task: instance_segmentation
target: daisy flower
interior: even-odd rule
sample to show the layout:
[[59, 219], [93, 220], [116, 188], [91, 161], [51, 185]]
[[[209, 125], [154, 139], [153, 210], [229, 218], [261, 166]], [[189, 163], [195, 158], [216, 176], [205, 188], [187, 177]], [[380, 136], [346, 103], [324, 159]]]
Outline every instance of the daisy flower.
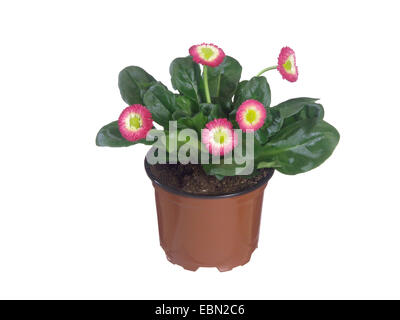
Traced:
[[225, 57], [224, 51], [217, 46], [213, 44], [208, 44], [204, 43], [199, 45], [193, 45], [189, 50], [189, 52], [195, 62], [205, 65], [205, 66], [216, 67], [222, 63]]
[[236, 114], [236, 121], [238, 122], [239, 126], [243, 131], [250, 130], [257, 130], [262, 127], [265, 121], [267, 114], [263, 104], [255, 100], [251, 99], [247, 100], [240, 105]]
[[126, 140], [130, 141], [134, 141], [139, 140], [145, 138], [148, 132], [153, 126], [152, 116], [149, 110], [144, 106], [139, 104], [135, 104], [128, 107], [124, 109], [120, 116], [118, 121], [119, 129], [121, 134]]
[[283, 49], [282, 47], [280, 54], [278, 58], [278, 64], [277, 68], [278, 70], [281, 74], [283, 78], [291, 82], [295, 82], [298, 78], [298, 68], [296, 64], [295, 52], [290, 48], [288, 47], [284, 47]]
[[215, 155], [223, 155], [229, 152], [235, 148], [238, 143], [238, 139], [237, 134], [233, 131], [231, 122], [224, 118], [220, 119], [215, 119], [206, 124], [206, 128], [202, 130], [202, 142], [207, 148], [209, 152]]

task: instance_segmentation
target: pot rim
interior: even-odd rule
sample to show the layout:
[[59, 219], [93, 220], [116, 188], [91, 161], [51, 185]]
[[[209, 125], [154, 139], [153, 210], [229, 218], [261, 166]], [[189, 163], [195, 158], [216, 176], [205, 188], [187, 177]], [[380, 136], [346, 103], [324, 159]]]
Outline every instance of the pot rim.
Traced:
[[223, 194], [219, 195], [193, 194], [183, 191], [177, 189], [162, 183], [156, 179], [156, 178], [152, 173], [150, 169], [150, 165], [147, 160], [145, 156], [144, 162], [144, 166], [147, 174], [151, 181], [160, 187], [164, 189], [169, 192], [173, 193], [177, 195], [186, 197], [202, 199], [214, 199], [229, 198], [243, 195], [251, 192], [257, 189], [268, 182], [274, 174], [275, 169], [269, 168], [268, 174], [256, 184], [248, 188], [238, 192]]

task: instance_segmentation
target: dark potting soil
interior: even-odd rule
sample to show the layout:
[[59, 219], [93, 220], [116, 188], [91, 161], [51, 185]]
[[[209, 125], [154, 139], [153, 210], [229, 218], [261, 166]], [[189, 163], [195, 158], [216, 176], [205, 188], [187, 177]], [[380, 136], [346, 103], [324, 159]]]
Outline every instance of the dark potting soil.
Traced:
[[207, 175], [204, 171], [201, 165], [187, 164], [157, 164], [149, 166], [151, 172], [157, 180], [161, 183], [182, 191], [193, 194], [216, 195], [226, 194], [239, 192], [248, 188], [258, 183], [262, 179], [267, 176], [272, 169], [259, 169], [256, 174], [250, 177], [240, 176], [225, 176], [222, 180], [218, 180], [215, 176]]

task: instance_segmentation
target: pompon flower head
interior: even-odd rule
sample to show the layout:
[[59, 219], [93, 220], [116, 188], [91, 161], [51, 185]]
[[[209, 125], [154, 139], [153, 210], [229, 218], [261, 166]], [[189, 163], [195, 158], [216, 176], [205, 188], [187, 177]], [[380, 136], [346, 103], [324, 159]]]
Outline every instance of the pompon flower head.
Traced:
[[215, 119], [206, 124], [206, 128], [202, 130], [202, 141], [205, 145], [210, 153], [217, 155], [223, 155], [229, 152], [238, 145], [238, 139], [237, 134], [233, 131], [231, 122], [224, 118], [219, 119]]
[[247, 100], [240, 105], [236, 114], [236, 121], [238, 122], [239, 126], [243, 131], [250, 130], [257, 130], [262, 127], [265, 121], [267, 115], [266, 110], [263, 104], [255, 100], [251, 99]]
[[135, 104], [128, 107], [124, 109], [120, 116], [118, 121], [119, 129], [121, 134], [126, 140], [130, 141], [134, 141], [139, 140], [145, 138], [147, 134], [151, 129], [153, 125], [152, 116], [149, 110], [145, 107], [139, 104]]
[[292, 49], [288, 47], [284, 47], [283, 49], [282, 47], [280, 54], [278, 58], [278, 65], [277, 69], [281, 74], [283, 78], [291, 82], [295, 82], [298, 78], [298, 69], [296, 63], [295, 53]]
[[194, 61], [201, 64], [212, 67], [216, 67], [222, 63], [225, 57], [224, 51], [217, 46], [213, 44], [208, 44], [204, 43], [199, 45], [193, 45], [189, 50], [190, 55], [192, 56]]

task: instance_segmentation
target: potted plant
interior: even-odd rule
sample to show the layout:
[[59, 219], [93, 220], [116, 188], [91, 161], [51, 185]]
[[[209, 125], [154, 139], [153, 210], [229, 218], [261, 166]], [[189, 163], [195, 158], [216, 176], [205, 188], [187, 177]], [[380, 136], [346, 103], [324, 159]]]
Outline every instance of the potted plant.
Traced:
[[275, 170], [290, 175], [306, 172], [320, 165], [331, 155], [339, 140], [339, 132], [324, 120], [324, 107], [313, 98], [295, 98], [271, 107], [271, 90], [264, 73], [270, 70], [277, 70], [285, 79], [293, 83], [299, 77], [294, 50], [285, 46], [278, 56], [278, 65], [266, 68], [249, 80], [240, 80], [242, 68], [237, 60], [225, 54], [222, 49], [212, 44], [203, 44], [190, 47], [189, 56], [175, 59], [170, 66], [172, 86], [177, 92], [172, 92], [140, 67], [132, 66], [123, 69], [119, 75], [119, 88], [123, 99], [129, 106], [122, 111], [118, 120], [101, 128], [96, 137], [97, 146], [125, 147], [140, 143], [152, 146], [145, 159], [145, 169], [154, 186], [159, 228], [160, 243], [170, 261], [190, 270], [195, 270], [200, 267], [216, 267], [221, 271], [226, 271], [248, 262], [257, 245], [264, 189]]

